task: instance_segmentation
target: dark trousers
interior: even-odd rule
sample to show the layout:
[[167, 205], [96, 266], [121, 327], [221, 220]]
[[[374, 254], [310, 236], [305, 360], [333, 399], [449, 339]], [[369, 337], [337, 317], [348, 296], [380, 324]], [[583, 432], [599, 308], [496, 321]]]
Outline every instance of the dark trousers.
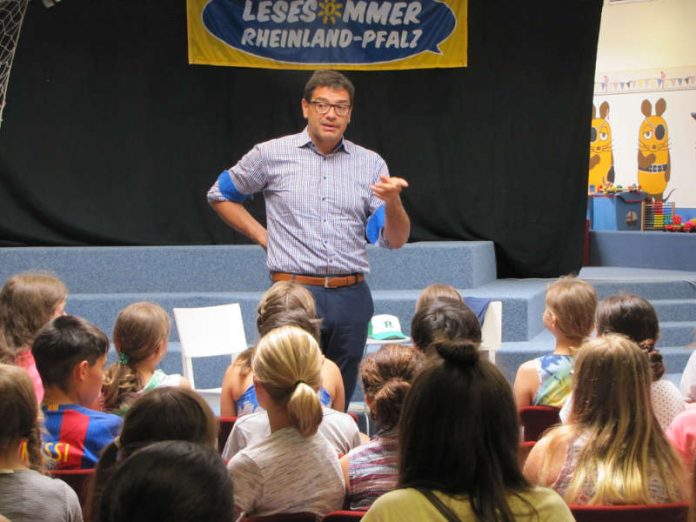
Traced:
[[321, 345], [326, 356], [337, 364], [341, 371], [343, 379], [346, 399], [345, 404], [347, 408], [356, 386], [358, 375], [358, 368], [364, 352], [367, 336], [367, 327], [374, 310], [371, 293], [366, 281], [352, 286], [332, 289], [315, 286], [306, 287], [313, 295], [316, 302], [318, 314], [322, 319], [321, 336]]

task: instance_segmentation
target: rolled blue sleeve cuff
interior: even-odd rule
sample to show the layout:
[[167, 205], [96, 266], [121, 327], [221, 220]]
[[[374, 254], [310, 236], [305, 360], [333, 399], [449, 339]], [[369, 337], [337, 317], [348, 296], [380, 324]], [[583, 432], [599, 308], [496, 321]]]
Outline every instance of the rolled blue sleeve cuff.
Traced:
[[366, 226], [366, 236], [369, 242], [385, 248], [390, 248], [389, 242], [384, 237], [383, 232], [386, 220], [385, 207], [381, 205], [368, 219]]
[[229, 171], [225, 170], [218, 176], [217, 183], [220, 195], [226, 200], [241, 203], [247, 199], [249, 195], [242, 194], [235, 186], [230, 175]]

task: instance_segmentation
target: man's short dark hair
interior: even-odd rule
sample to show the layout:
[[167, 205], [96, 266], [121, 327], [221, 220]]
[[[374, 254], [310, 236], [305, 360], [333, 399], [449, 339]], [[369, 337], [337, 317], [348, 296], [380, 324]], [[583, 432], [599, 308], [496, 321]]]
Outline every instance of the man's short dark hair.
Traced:
[[75, 365], [86, 359], [90, 365], [94, 365], [97, 360], [108, 352], [109, 346], [109, 340], [105, 333], [87, 321], [78, 317], [66, 315], [57, 317], [41, 329], [32, 346], [32, 351], [38, 371], [45, 386], [56, 386], [67, 392], [70, 388], [70, 377]]
[[314, 72], [312, 76], [306, 84], [304, 90], [304, 99], [308, 101], [312, 101], [312, 97], [314, 90], [318, 87], [327, 87], [338, 90], [343, 88], [349, 93], [350, 103], [353, 104], [355, 89], [353, 84], [346, 76], [339, 72], [331, 70], [319, 70]]

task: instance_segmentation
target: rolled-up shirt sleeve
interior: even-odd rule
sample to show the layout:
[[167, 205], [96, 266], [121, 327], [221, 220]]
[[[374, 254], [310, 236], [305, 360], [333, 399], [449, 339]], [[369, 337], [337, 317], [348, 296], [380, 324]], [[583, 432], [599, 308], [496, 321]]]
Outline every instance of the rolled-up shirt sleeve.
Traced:
[[254, 193], [263, 190], [267, 182], [267, 175], [261, 151], [258, 144], [242, 158], [237, 164], [221, 173], [206, 195], [209, 203], [224, 201], [231, 201], [241, 203]]
[[[388, 241], [384, 236], [384, 227], [386, 220], [384, 201], [380, 199], [373, 193], [371, 193], [369, 201], [370, 206], [369, 211], [370, 216], [366, 225], [366, 236], [369, 242], [374, 244], [382, 248], [390, 249], [391, 247]], [[382, 158], [378, 156], [378, 163], [375, 177], [373, 183], [379, 183], [381, 176], [390, 176], [387, 164]]]

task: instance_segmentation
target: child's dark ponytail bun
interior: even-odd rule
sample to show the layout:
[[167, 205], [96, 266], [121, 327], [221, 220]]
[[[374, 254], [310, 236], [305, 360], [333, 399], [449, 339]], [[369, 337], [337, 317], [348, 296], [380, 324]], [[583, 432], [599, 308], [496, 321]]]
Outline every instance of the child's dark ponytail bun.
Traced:
[[480, 359], [480, 353], [477, 344], [465, 339], [436, 339], [432, 346], [436, 351], [445, 361], [462, 366], [471, 366], [477, 364]]

